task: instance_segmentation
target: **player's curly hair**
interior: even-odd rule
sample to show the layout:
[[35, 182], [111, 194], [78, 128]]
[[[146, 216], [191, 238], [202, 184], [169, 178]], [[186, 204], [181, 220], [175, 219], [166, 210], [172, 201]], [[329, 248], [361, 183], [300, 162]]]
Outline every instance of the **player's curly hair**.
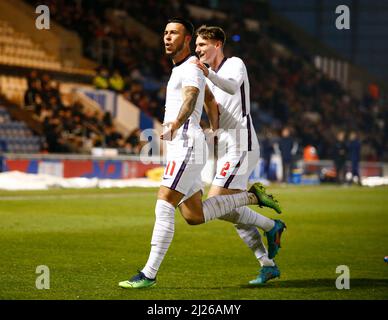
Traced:
[[198, 28], [196, 32], [196, 36], [201, 36], [203, 39], [208, 40], [217, 40], [222, 42], [222, 45], [224, 45], [226, 40], [226, 36], [225, 33], [222, 28], [215, 26], [210, 26], [202, 25], [202, 26]]

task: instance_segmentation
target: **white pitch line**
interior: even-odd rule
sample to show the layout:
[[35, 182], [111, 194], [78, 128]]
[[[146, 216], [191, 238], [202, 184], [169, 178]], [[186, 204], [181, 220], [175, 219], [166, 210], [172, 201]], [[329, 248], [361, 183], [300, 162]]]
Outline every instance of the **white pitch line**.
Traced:
[[[56, 195], [47, 195], [13, 196], [0, 196], [0, 201], [17, 201], [38, 200], [45, 200], [62, 199], [66, 200], [67, 199], [82, 199], [86, 198], [90, 199], [107, 198], [130, 198], [148, 195], [153, 194], [145, 192], [143, 193], [138, 193], [116, 194], [98, 194], [100, 193], [92, 194], [78, 194]], [[155, 191], [155, 200], [157, 195]]]

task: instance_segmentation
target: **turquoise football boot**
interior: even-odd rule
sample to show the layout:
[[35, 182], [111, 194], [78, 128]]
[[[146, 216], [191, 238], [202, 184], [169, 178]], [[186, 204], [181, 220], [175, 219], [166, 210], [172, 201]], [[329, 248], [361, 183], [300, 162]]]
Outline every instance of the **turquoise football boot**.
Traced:
[[269, 259], [273, 259], [276, 255], [278, 251], [281, 246], [280, 244], [281, 236], [283, 232], [286, 228], [286, 225], [280, 220], [275, 220], [275, 224], [273, 228], [269, 231], [264, 233], [267, 238], [268, 250], [268, 257]]
[[280, 271], [276, 265], [274, 266], [266, 266], [262, 267], [259, 274], [256, 279], [249, 281], [249, 284], [254, 286], [257, 285], [263, 285], [271, 279], [280, 278]]

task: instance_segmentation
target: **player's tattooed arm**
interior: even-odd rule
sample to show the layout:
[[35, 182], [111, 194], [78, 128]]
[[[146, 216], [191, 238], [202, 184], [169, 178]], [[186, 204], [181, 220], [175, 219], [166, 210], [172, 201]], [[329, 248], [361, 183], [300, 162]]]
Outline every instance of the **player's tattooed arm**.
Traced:
[[199, 89], [195, 87], [191, 86], [185, 86], [187, 87], [183, 87], [182, 91], [183, 97], [183, 103], [182, 105], [179, 113], [176, 120], [177, 124], [177, 129], [181, 127], [184, 124], [194, 111], [197, 100], [199, 93]]
[[175, 121], [168, 123], [164, 124], [168, 129], [161, 134], [161, 139], [168, 140], [172, 140], [176, 131], [184, 124], [194, 111], [197, 100], [199, 93], [199, 89], [195, 87], [191, 86], [187, 86], [182, 88], [183, 102], [180, 111]]
[[211, 129], [214, 131], [218, 129], [219, 127], [219, 108], [214, 96], [206, 84], [205, 93], [205, 103], [204, 108], [209, 120]]

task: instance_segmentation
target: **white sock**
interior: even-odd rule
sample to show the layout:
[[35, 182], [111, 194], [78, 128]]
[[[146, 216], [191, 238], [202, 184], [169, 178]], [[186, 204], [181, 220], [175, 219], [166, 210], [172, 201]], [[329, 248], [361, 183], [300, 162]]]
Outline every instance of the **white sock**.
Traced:
[[267, 250], [264, 245], [261, 236], [260, 232], [255, 227], [248, 225], [244, 225], [240, 224], [235, 226], [236, 230], [240, 237], [252, 251], [262, 267], [265, 266], [275, 266], [274, 261], [268, 258]]
[[273, 228], [275, 224], [274, 220], [268, 218], [260, 214], [246, 206], [236, 208], [236, 209], [220, 218], [220, 219], [228, 221], [236, 224], [240, 224], [254, 226], [263, 230], [264, 231], [268, 231]]
[[155, 211], [156, 218], [153, 231], [151, 243], [151, 249], [149, 257], [147, 262], [145, 266], [142, 271], [147, 278], [153, 279], [155, 278], [161, 264], [173, 238], [174, 232], [174, 226], [175, 210], [174, 206], [167, 202], [163, 200], [157, 200], [156, 204]]
[[220, 218], [229, 213], [235, 209], [242, 206], [253, 204], [257, 204], [257, 199], [255, 195], [246, 191], [242, 191], [244, 192], [228, 195], [219, 195], [209, 198], [203, 202], [203, 211], [205, 222], [206, 222]]
[[258, 258], [258, 260], [260, 264], [262, 267], [265, 266], [274, 266], [276, 265], [274, 261], [274, 260], [268, 258], [268, 254], [266, 254]]

